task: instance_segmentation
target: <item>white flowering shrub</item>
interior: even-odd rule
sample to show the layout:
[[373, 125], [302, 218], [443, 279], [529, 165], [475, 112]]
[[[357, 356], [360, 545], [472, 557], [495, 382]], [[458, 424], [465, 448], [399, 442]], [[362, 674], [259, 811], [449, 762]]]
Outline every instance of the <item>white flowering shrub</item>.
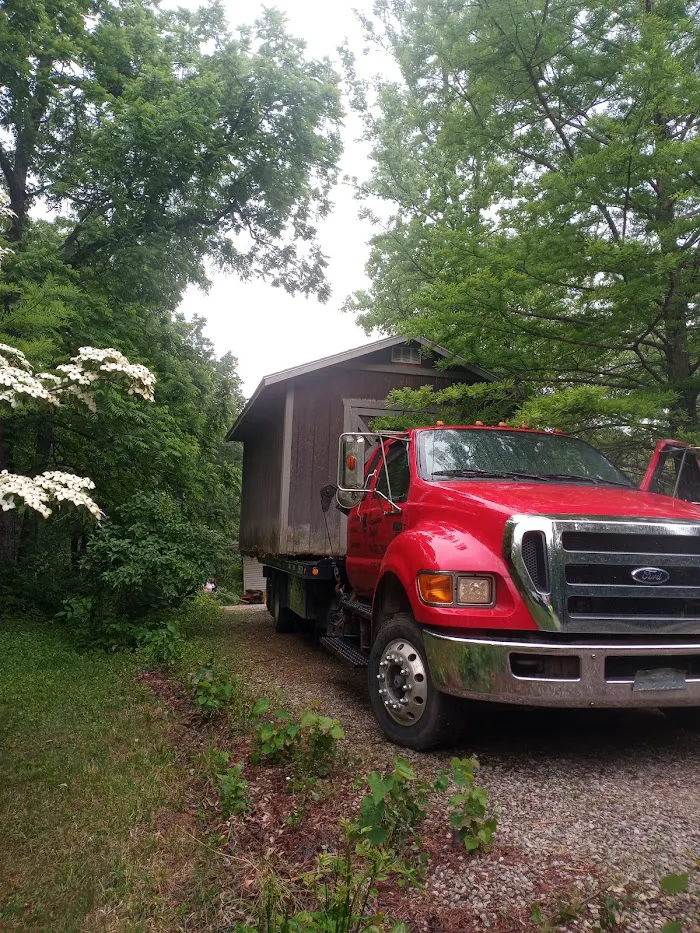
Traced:
[[[97, 409], [91, 389], [100, 381], [120, 384], [131, 395], [153, 402], [154, 396], [155, 376], [146, 366], [131, 363], [119, 350], [82, 347], [69, 363], [57, 366], [55, 373], [43, 372], [35, 373], [29, 361], [23, 353], [15, 347], [0, 343], [0, 417], [4, 406], [17, 408], [24, 404], [37, 401], [56, 406], [69, 399], [75, 399], [93, 412]], [[52, 513], [51, 505], [67, 502], [78, 508], [84, 508], [98, 520], [103, 516], [101, 510], [88, 494], [95, 486], [90, 479], [58, 471], [48, 471], [32, 478], [3, 470], [0, 474], [0, 510], [7, 511], [22, 505], [35, 510], [47, 519]], [[0, 218], [12, 213], [0, 199]], [[0, 247], [0, 261], [10, 250]]]
[[4, 512], [14, 508], [20, 503], [38, 512], [47, 519], [51, 513], [50, 503], [68, 502], [77, 507], [86, 508], [98, 521], [102, 516], [102, 512], [86, 491], [94, 489], [94, 483], [90, 479], [59, 471], [47, 471], [32, 478], [17, 474], [12, 474], [3, 470], [0, 474], [0, 507]]
[[[70, 363], [57, 366], [55, 373], [34, 373], [30, 363], [22, 352], [11, 346], [0, 343], [0, 415], [4, 404], [14, 409], [29, 401], [38, 401], [57, 406], [68, 398], [74, 398], [94, 412], [97, 408], [91, 389], [99, 380], [120, 383], [130, 395], [153, 401], [155, 377], [146, 366], [131, 363], [119, 350], [82, 347]], [[86, 508], [98, 521], [103, 513], [87, 493], [95, 487], [90, 479], [56, 471], [46, 472], [32, 478], [3, 471], [0, 475], [0, 510], [5, 511], [16, 508], [20, 504], [35, 510], [46, 518], [52, 513], [51, 504], [69, 503], [78, 508]]]
[[17, 409], [26, 399], [40, 400], [56, 406], [68, 397], [74, 397], [94, 412], [96, 405], [91, 389], [100, 380], [121, 383], [130, 395], [136, 395], [153, 402], [155, 377], [147, 367], [139, 364], [133, 364], [119, 351], [112, 348], [102, 349], [82, 346], [69, 363], [57, 366], [55, 373], [34, 373], [29, 362], [21, 351], [0, 342], [0, 400]]

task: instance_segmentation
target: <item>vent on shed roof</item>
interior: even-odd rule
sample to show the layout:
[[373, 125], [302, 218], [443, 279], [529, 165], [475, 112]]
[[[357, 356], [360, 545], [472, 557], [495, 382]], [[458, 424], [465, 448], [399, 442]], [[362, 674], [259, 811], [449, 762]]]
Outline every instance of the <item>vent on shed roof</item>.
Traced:
[[392, 347], [391, 360], [394, 362], [409, 364], [421, 364], [421, 355], [420, 348], [402, 345]]

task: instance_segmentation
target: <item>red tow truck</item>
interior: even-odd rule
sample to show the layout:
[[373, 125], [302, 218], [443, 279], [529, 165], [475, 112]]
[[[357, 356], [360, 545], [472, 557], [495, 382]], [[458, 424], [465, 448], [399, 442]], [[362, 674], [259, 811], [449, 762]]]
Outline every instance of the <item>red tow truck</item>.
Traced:
[[[278, 561], [268, 571], [271, 604], [279, 626], [293, 617], [276, 583], [285, 572], [313, 591], [321, 642], [349, 661], [367, 667], [371, 704], [381, 727], [391, 742], [426, 750], [447, 737], [457, 710], [456, 698], [550, 707], [661, 707], [681, 712], [700, 708], [700, 506], [678, 494], [700, 500], [697, 452], [676, 442], [660, 442], [640, 489], [588, 443], [563, 434], [500, 427], [434, 426], [393, 434], [349, 434], [341, 436], [338, 488], [325, 491], [347, 515], [347, 553], [344, 560]], [[660, 492], [668, 476], [676, 496]]]
[[[402, 432], [334, 431], [323, 422], [322, 395], [307, 371], [263, 386], [229, 436], [245, 443], [241, 546], [264, 563], [269, 608], [279, 632], [310, 624], [323, 644], [347, 662], [367, 669], [370, 700], [379, 725], [391, 742], [422, 750], [449, 738], [452, 723], [469, 717], [468, 700], [550, 707], [661, 708], [675, 716], [692, 719], [700, 712], [700, 467], [696, 449], [675, 441], [660, 441], [639, 487], [589, 443], [561, 433], [500, 426], [435, 424]], [[331, 453], [339, 438], [337, 484], [327, 483]], [[371, 413], [365, 400], [345, 400], [345, 424], [353, 410]], [[325, 474], [320, 504], [304, 497]], [[310, 427], [303, 433], [292, 430], [300, 411]], [[309, 404], [301, 405], [303, 380], [309, 381]]]

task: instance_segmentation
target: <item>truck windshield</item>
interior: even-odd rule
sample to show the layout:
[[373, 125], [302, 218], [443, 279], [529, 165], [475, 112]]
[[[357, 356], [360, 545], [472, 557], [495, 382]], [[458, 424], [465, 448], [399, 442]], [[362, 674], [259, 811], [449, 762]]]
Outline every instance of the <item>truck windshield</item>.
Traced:
[[579, 439], [561, 435], [502, 430], [457, 429], [440, 429], [419, 432], [419, 460], [421, 476], [429, 481], [445, 481], [506, 478], [514, 480], [549, 482], [578, 482], [632, 487], [631, 481], [599, 452]]

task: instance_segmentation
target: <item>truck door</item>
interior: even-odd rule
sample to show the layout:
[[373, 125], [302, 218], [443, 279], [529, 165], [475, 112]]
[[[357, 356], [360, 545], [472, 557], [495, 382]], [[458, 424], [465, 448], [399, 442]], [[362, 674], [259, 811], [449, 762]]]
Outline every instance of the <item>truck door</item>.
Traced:
[[700, 465], [698, 461], [698, 449], [684, 442], [666, 439], [658, 442], [640, 487], [644, 491], [662, 494], [700, 504]]
[[370, 466], [376, 472], [370, 483], [370, 491], [348, 517], [347, 571], [352, 584], [358, 595], [368, 597], [372, 595], [378, 578], [383, 556], [392, 540], [403, 530], [403, 516], [400, 506], [407, 500], [410, 481], [408, 450], [405, 442], [395, 441], [386, 445], [386, 470], [381, 451], [376, 451]]

